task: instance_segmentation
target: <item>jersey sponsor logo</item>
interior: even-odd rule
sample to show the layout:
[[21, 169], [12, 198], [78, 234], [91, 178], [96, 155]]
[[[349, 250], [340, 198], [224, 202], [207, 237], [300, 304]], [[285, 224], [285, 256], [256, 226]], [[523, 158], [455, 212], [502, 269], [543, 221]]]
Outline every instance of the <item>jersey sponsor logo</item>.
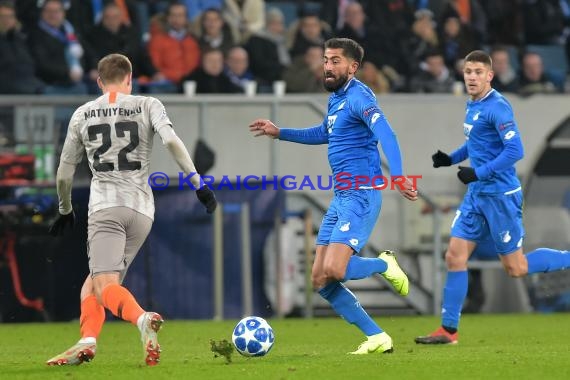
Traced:
[[469, 136], [471, 131], [474, 125], [465, 123], [463, 124], [464, 130], [464, 134], [466, 137], [466, 139], [469, 139]]
[[500, 233], [500, 237], [502, 242], [504, 243], [508, 243], [510, 242], [512, 238], [510, 234], [510, 231], [507, 230]]
[[380, 116], [380, 113], [374, 113], [371, 118], [371, 124], [374, 124]]
[[473, 121], [477, 121], [481, 112], [480, 111], [476, 113], [473, 117]]
[[337, 118], [337, 115], [329, 115], [327, 119], [327, 130], [329, 134], [331, 134], [333, 129], [334, 124]]
[[358, 239], [353, 238], [349, 240], [349, 243], [354, 246], [357, 246], [359, 242]]
[[347, 101], [344, 101], [338, 106], [337, 111], [338, 111], [343, 109], [346, 102]]
[[350, 230], [350, 222], [341, 222], [339, 229], [342, 232], [346, 232]]
[[504, 139], [506, 140], [509, 140], [515, 136], [516, 134], [516, 132], [512, 130], [508, 132], [504, 135]]

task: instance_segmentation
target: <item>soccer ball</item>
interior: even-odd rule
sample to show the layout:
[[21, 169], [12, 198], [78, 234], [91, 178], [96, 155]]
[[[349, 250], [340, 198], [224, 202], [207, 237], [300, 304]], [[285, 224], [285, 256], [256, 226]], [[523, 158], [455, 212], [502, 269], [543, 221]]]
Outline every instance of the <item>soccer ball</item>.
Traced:
[[270, 351], [274, 343], [275, 338], [273, 330], [266, 320], [260, 317], [252, 316], [244, 318], [238, 322], [233, 331], [232, 338], [233, 343], [239, 353], [246, 357], [259, 356], [264, 356]]

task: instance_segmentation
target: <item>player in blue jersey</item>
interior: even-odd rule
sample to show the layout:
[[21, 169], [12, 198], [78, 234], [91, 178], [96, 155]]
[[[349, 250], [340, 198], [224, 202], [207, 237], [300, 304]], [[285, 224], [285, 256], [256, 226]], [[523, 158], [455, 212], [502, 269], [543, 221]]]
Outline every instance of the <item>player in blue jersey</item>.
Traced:
[[[361, 64], [364, 52], [361, 46], [353, 40], [342, 38], [326, 40], [324, 56], [324, 87], [331, 93], [328, 104], [328, 112], [322, 124], [307, 129], [280, 129], [268, 120], [256, 120], [248, 128], [258, 136], [264, 135], [282, 140], [306, 144], [328, 144], [328, 159], [333, 174], [334, 196], [321, 224], [317, 238], [316, 254], [312, 269], [312, 285], [343, 319], [359, 328], [367, 338], [352, 354], [362, 354], [392, 352], [393, 348], [392, 340], [364, 310], [352, 292], [342, 283], [348, 280], [362, 279], [377, 273], [382, 274], [401, 295], [408, 295], [408, 278], [399, 266], [392, 251], [384, 251], [376, 258], [363, 258], [354, 254], [359, 252], [366, 243], [379, 215], [382, 201], [381, 191], [373, 189], [381, 184], [371, 180], [382, 174], [377, 144], [380, 142], [389, 163], [392, 176], [402, 176], [402, 164], [400, 150], [396, 136], [379, 107], [372, 91], [354, 76]], [[417, 192], [408, 180], [397, 188], [403, 196], [410, 200], [417, 200]]]
[[452, 344], [458, 342], [458, 327], [461, 308], [467, 292], [467, 261], [479, 243], [483, 244], [490, 239], [507, 273], [513, 277], [522, 277], [529, 274], [562, 270], [570, 267], [570, 254], [566, 251], [560, 251], [547, 248], [540, 248], [524, 255], [522, 246], [524, 235], [522, 216], [523, 197], [521, 187], [514, 166], [517, 161], [523, 158], [523, 146], [511, 106], [503, 96], [491, 87], [493, 76], [491, 57], [486, 53], [478, 50], [466, 55], [464, 67], [464, 81], [470, 98], [467, 103], [463, 126], [466, 142], [449, 155], [438, 150], [432, 157], [434, 167], [449, 166], [460, 163], [469, 157], [471, 166], [458, 166], [458, 178], [469, 187], [451, 225], [451, 237], [445, 257], [448, 273], [443, 291], [442, 326], [430, 335], [415, 338], [416, 343], [429, 344]]

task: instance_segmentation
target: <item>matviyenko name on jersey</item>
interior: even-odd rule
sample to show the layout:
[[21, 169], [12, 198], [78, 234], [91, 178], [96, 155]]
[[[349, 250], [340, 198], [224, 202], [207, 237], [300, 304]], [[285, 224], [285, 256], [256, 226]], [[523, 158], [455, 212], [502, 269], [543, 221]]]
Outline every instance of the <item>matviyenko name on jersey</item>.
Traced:
[[140, 106], [134, 109], [127, 109], [119, 107], [94, 109], [84, 112], [85, 120], [95, 117], [105, 117], [118, 116], [116, 115], [123, 116], [131, 116], [136, 114], [140, 114], [142, 112], [142, 108]]

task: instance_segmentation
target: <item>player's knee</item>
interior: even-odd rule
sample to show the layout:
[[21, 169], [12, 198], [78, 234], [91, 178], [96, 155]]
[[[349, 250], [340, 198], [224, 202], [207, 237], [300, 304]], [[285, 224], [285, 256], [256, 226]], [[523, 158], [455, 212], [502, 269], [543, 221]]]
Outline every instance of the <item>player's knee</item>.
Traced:
[[463, 255], [453, 250], [448, 249], [448, 250], [445, 255], [445, 259], [446, 265], [449, 270], [462, 270], [466, 268], [467, 264], [467, 258]]
[[510, 277], [517, 278], [525, 277], [526, 276], [528, 271], [526, 267], [524, 265], [514, 264], [508, 264], [504, 266], [505, 270]]
[[313, 289], [319, 290], [320, 289], [327, 283], [327, 279], [325, 275], [321, 271], [317, 271], [313, 270], [311, 276], [311, 278]]
[[325, 266], [324, 270], [325, 274], [326, 277], [328, 281], [341, 281], [344, 279], [346, 270], [345, 268], [341, 268], [337, 266], [332, 265], [330, 266]]

